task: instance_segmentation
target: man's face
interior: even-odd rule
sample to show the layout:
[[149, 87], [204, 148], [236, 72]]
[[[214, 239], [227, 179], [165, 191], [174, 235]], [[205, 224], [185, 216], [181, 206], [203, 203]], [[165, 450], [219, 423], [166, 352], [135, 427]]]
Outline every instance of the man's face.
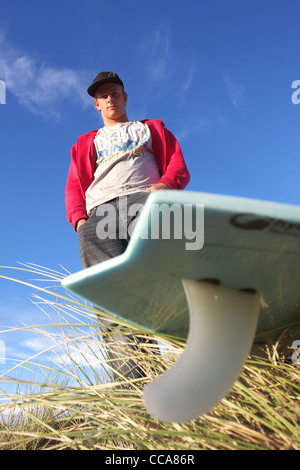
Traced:
[[104, 123], [113, 123], [114, 121], [119, 122], [123, 120], [126, 115], [126, 111], [127, 95], [124, 91], [120, 85], [110, 82], [100, 86], [95, 93], [94, 102], [95, 107], [101, 112]]

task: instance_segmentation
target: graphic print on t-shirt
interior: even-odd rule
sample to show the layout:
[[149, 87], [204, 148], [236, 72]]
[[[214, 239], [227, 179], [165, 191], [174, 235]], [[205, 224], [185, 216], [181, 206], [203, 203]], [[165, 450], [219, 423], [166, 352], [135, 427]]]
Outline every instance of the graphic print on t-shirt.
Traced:
[[117, 159], [122, 158], [126, 153], [127, 157], [134, 157], [142, 155], [145, 148], [149, 142], [150, 133], [148, 127], [138, 122], [134, 122], [124, 126], [113, 126], [113, 129], [106, 128], [99, 131], [95, 139], [95, 144], [97, 155], [97, 164], [105, 163], [112, 159]]

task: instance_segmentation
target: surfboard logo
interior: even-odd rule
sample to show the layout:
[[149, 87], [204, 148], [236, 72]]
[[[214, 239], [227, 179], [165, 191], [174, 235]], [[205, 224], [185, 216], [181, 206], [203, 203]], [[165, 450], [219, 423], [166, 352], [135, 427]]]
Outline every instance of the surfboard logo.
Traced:
[[239, 229], [248, 230], [271, 231], [269, 232], [285, 235], [289, 235], [293, 236], [300, 237], [300, 224], [294, 224], [290, 222], [285, 221], [268, 217], [260, 217], [256, 214], [246, 213], [241, 213], [233, 216], [230, 220], [231, 225]]

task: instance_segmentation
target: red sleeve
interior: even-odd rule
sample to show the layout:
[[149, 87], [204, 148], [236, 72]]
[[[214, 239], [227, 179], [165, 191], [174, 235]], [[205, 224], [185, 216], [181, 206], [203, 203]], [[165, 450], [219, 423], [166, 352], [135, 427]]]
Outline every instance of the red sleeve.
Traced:
[[71, 161], [66, 185], [65, 198], [67, 218], [76, 230], [76, 224], [79, 219], [83, 218], [87, 218], [85, 192], [93, 180], [94, 166], [94, 162], [93, 141], [97, 131], [94, 130], [79, 137], [77, 143], [72, 146], [71, 153]]
[[180, 145], [174, 135], [167, 129], [162, 121], [155, 120], [153, 121], [146, 121], [151, 130], [153, 150], [154, 156], [161, 174], [161, 178], [159, 183], [165, 183], [172, 189], [184, 189], [190, 181], [190, 175], [185, 162]]
[[171, 132], [165, 128], [166, 142], [166, 158], [164, 172], [161, 177], [160, 182], [168, 185], [172, 189], [184, 189], [190, 181], [190, 175], [185, 162], [182, 152], [181, 148], [177, 140]]
[[78, 173], [77, 160], [77, 143], [71, 148], [71, 161], [66, 185], [65, 196], [66, 207], [67, 217], [68, 221], [76, 228], [76, 224], [79, 219], [83, 218], [87, 218], [85, 198], [85, 194], [83, 192]]

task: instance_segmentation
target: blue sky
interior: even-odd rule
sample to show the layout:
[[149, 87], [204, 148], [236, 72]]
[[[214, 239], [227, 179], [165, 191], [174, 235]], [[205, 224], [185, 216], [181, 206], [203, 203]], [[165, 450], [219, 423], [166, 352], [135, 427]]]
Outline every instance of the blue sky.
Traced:
[[[5, 85], [5, 104], [0, 104], [1, 204], [1, 266], [18, 266], [18, 262], [29, 262], [56, 270], [62, 270], [61, 266], [73, 273], [81, 268], [76, 234], [65, 218], [64, 192], [70, 159], [70, 149], [79, 135], [102, 126], [100, 117], [85, 90], [96, 75], [103, 70], [116, 71], [124, 82], [128, 97], [127, 113], [130, 119], [161, 118], [179, 140], [191, 175], [189, 190], [249, 197], [299, 205], [299, 179], [300, 107], [292, 102], [292, 83], [300, 78], [298, 51], [300, 5], [298, 0], [153, 0], [147, 3], [136, 0], [103, 1], [99, 0], [53, 0], [49, 2], [38, 0], [2, 0], [0, 8], [0, 79]], [[40, 314], [28, 299], [32, 291], [0, 278], [0, 325], [41, 322]], [[8, 355], [20, 354], [22, 343], [7, 344]], [[19, 275], [2, 269], [0, 274]]]

